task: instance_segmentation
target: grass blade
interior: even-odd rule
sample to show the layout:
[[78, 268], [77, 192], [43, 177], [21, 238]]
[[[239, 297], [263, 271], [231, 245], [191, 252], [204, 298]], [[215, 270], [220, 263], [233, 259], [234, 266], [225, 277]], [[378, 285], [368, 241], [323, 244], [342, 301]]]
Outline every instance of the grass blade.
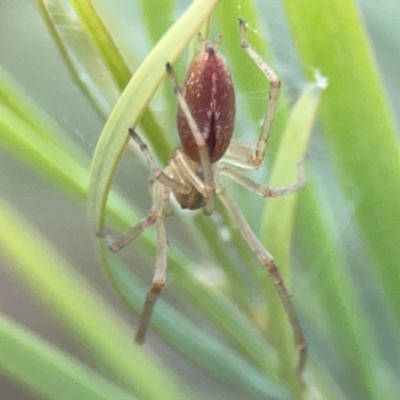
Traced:
[[[76, 14], [72, 10], [68, 1], [64, 0], [51, 1], [43, 0], [36, 0], [38, 7], [65, 61], [77, 83], [105, 120], [108, 117], [122, 91], [128, 83], [131, 76], [130, 70], [112, 37], [90, 1], [79, 2], [73, 1], [71, 2], [75, 8]], [[159, 144], [157, 148], [159, 157], [165, 161], [170, 151], [169, 143], [163, 139], [161, 128], [151, 111], [146, 109], [143, 114], [141, 124], [149, 138], [153, 139], [152, 133], [158, 140]], [[131, 60], [133, 56], [132, 50], [129, 54]]]
[[[111, 111], [120, 94], [120, 89], [116, 83], [113, 76], [99, 55], [96, 48], [84, 31], [68, 1], [62, 0], [53, 1], [41, 0], [36, 0], [37, 6], [53, 38], [71, 73], [75, 80], [103, 118], [107, 117]], [[127, 72], [126, 83], [129, 79], [129, 69]]]
[[[274, 163], [270, 183], [270, 187], [289, 185], [297, 180], [296, 164], [306, 153], [322, 91], [327, 86], [324, 78], [319, 78], [316, 83], [305, 89], [296, 103], [291, 114]], [[298, 192], [284, 197], [269, 200], [263, 219], [262, 230], [262, 242], [266, 244], [268, 249], [273, 255], [285, 281], [288, 286], [290, 243], [298, 194]], [[269, 335], [280, 353], [281, 369], [281, 376], [286, 377], [293, 376], [293, 365], [295, 365], [293, 358], [293, 337], [292, 328], [288, 326], [288, 320], [281, 315], [286, 315], [283, 306], [271, 281], [266, 279], [266, 292], [268, 300], [269, 316]], [[296, 380], [293, 380], [295, 392], [297, 385]]]
[[6, 318], [0, 315], [0, 345], [2, 356], [0, 360], [0, 370], [26, 386], [30, 391], [50, 399], [57, 400], [79, 399], [92, 400], [108, 400], [117, 398], [121, 400], [134, 400], [134, 396], [128, 394], [83, 365], [55, 348]]

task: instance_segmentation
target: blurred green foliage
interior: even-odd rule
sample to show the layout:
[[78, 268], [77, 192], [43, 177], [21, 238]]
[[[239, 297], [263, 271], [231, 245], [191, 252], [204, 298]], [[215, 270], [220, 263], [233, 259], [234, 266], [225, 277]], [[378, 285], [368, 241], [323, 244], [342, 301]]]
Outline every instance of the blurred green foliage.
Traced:
[[[237, 89], [238, 107], [236, 137], [255, 141], [265, 108], [269, 85], [239, 46], [237, 17], [249, 23], [249, 41], [282, 77], [283, 91], [267, 157], [271, 175], [265, 167], [253, 175], [263, 183], [270, 174], [274, 184], [285, 184], [296, 163], [288, 154], [297, 144], [283, 135], [290, 116], [301, 125], [311, 107], [306, 105], [303, 119], [291, 113], [294, 94], [320, 74], [327, 78], [329, 85], [322, 97], [318, 123], [307, 154], [307, 186], [288, 204], [278, 198], [267, 201], [228, 185], [256, 233], [277, 260], [287, 282], [307, 338], [309, 358], [302, 386], [294, 373], [295, 357], [292, 334], [268, 276], [244, 245], [219, 202], [215, 219], [178, 213], [169, 227], [169, 280], [154, 313], [152, 328], [159, 338], [140, 348], [131, 343], [131, 328], [117, 315], [122, 312], [99, 293], [97, 285], [88, 283], [55, 248], [63, 249], [65, 244], [40, 231], [44, 226], [23, 218], [24, 206], [14, 201], [5, 184], [0, 207], [0, 246], [9, 266], [8, 273], [18, 277], [62, 327], [84, 355], [83, 361], [1, 314], [0, 322], [0, 371], [38, 396], [53, 399], [282, 398], [396, 398], [399, 388], [400, 273], [400, 248], [397, 243], [400, 226], [400, 159], [397, 109], [399, 82], [396, 63], [400, 53], [394, 1], [386, 0], [377, 11], [373, 2], [286, 0], [279, 2], [221, 0], [211, 19], [211, 36], [223, 33], [222, 52], [229, 62]], [[11, 76], [12, 71], [0, 70], [0, 142], [3, 155], [9, 153], [16, 164], [24, 166], [82, 209], [88, 206], [92, 232], [106, 224], [122, 232], [145, 214], [149, 199], [139, 194], [149, 177], [135, 148], [132, 157], [122, 157], [127, 141], [126, 128], [140, 121], [139, 130], [163, 166], [177, 143], [173, 113], [176, 107], [168, 82], [162, 83], [164, 62], [174, 62], [181, 81], [189, 58], [181, 54], [212, 11], [213, 1], [148, 1], [127, 2], [37, 1], [37, 7], [72, 77], [87, 100], [85, 112], [106, 123], [90, 169], [93, 147], [89, 134], [80, 143], [62, 119], [48, 116]], [[150, 229], [125, 254], [136, 255], [134, 264], [129, 257], [111, 255], [100, 242], [99, 254], [111, 283], [134, 315], [140, 311], [153, 267], [156, 242]], [[205, 382], [204, 373], [215, 385], [198, 386], [196, 379]], [[193, 375], [183, 373], [187, 360], [193, 367]], [[100, 262], [91, 266], [100, 275]], [[227, 228], [230, 240], [222, 239]], [[66, 222], [56, 224], [63, 231]], [[47, 199], [39, 198], [46, 209]], [[15, 176], [6, 183], [14, 185]]]

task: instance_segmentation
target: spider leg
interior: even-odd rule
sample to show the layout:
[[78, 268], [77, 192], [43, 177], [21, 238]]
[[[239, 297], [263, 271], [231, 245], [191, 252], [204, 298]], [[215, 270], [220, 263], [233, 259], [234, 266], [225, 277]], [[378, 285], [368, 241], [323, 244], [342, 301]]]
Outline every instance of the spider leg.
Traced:
[[226, 176], [234, 181], [240, 185], [250, 190], [263, 197], [277, 197], [290, 194], [296, 192], [304, 186], [305, 182], [304, 161], [304, 156], [297, 162], [297, 169], [298, 175], [296, 181], [289, 185], [279, 187], [271, 188], [267, 186], [259, 184], [251, 179], [245, 175], [239, 172], [228, 167], [222, 167], [220, 171], [221, 175]]
[[214, 192], [213, 187], [213, 180], [212, 165], [210, 159], [208, 147], [194, 119], [187, 103], [181, 89], [178, 84], [176, 76], [170, 63], [166, 63], [166, 68], [167, 74], [173, 84], [173, 88], [180, 107], [185, 116], [199, 151], [200, 161], [203, 170], [204, 180], [204, 186], [202, 194], [206, 199], [212, 196]]
[[139, 327], [135, 337], [136, 343], [143, 343], [144, 341], [151, 317], [152, 311], [156, 301], [165, 283], [167, 266], [167, 245], [166, 232], [163, 218], [160, 218], [157, 222], [157, 243], [158, 241], [157, 251], [155, 271], [151, 288], [147, 293], [142, 313], [140, 318]]
[[110, 251], [117, 252], [134, 240], [146, 229], [150, 227], [160, 219], [164, 218], [165, 211], [169, 211], [169, 205], [168, 200], [171, 189], [165, 186], [157, 180], [152, 187], [152, 191], [153, 205], [150, 214], [145, 217], [130, 230], [125, 235], [115, 238], [107, 232], [101, 232], [97, 235], [105, 238]]
[[117, 239], [113, 239], [109, 234], [105, 233], [101, 234], [106, 238], [109, 249], [114, 252], [118, 251], [136, 238], [141, 233], [146, 229], [156, 223], [157, 227], [157, 242], [158, 240], [155, 271], [152, 286], [147, 294], [137, 333], [135, 338], [138, 343], [144, 342], [146, 332], [148, 327], [153, 307], [164, 285], [166, 277], [167, 259], [167, 243], [164, 219], [165, 215], [170, 215], [171, 209], [169, 201], [169, 196], [172, 189], [163, 185], [160, 181], [155, 181], [152, 187], [153, 206], [149, 215], [144, 218], [125, 235]]
[[208, 199], [206, 205], [202, 207], [202, 211], [204, 215], [208, 215], [207, 216], [212, 214], [214, 210], [214, 202], [212, 197]]
[[171, 178], [160, 169], [148, 149], [147, 145], [133, 129], [129, 128], [129, 133], [131, 137], [136, 143], [139, 147], [146, 159], [156, 179], [166, 186], [172, 188], [170, 189], [178, 190], [182, 193], [190, 192], [188, 191], [192, 190], [185, 185], [175, 179]]
[[280, 81], [276, 74], [262, 59], [249, 44], [246, 37], [246, 23], [241, 19], [239, 19], [241, 42], [241, 46], [249, 56], [257, 65], [264, 74], [270, 83], [269, 99], [263, 124], [260, 136], [257, 143], [255, 150], [252, 157], [252, 163], [255, 168], [260, 165], [264, 158], [268, 140], [276, 110], [280, 89]]
[[196, 172], [196, 163], [189, 159], [189, 157], [179, 148], [175, 153], [175, 157], [169, 164], [174, 166], [172, 168], [175, 174], [179, 175], [182, 180], [189, 183], [196, 189], [199, 193], [204, 194], [205, 187], [205, 183], [202, 177], [200, 177]]
[[293, 330], [295, 342], [298, 353], [298, 359], [297, 370], [300, 375], [304, 368], [306, 357], [306, 344], [302, 330], [294, 307], [279, 271], [272, 256], [263, 246], [259, 240], [252, 231], [239, 208], [234, 201], [226, 192], [222, 186], [218, 186], [217, 190], [217, 194], [221, 199], [231, 214], [240, 231], [243, 238], [255, 254], [263, 266], [267, 269], [276, 288]]

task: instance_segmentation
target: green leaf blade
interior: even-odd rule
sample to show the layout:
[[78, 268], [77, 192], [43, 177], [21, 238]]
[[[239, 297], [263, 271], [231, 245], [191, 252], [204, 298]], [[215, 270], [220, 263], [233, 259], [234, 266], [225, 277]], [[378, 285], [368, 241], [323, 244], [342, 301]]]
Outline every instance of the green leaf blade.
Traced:
[[87, 400], [107, 400], [117, 398], [123, 400], [132, 400], [136, 398], [120, 389], [96, 373], [37, 337], [4, 317], [0, 315], [0, 344], [2, 355], [0, 359], [0, 370], [25, 386], [30, 391], [55, 400], [63, 400], [83, 398]]

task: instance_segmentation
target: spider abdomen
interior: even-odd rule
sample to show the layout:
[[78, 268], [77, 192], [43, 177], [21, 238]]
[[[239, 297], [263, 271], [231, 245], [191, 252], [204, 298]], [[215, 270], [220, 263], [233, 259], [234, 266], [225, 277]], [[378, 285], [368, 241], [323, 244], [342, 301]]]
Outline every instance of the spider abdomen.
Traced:
[[[183, 94], [195, 121], [208, 147], [211, 162], [216, 162], [223, 156], [230, 142], [233, 133], [235, 116], [235, 94], [231, 75], [224, 60], [210, 44], [207, 44], [204, 50], [199, 53], [190, 64], [183, 88]], [[178, 130], [183, 147], [187, 155], [195, 162], [200, 162], [198, 148], [184, 113], [179, 109], [177, 119]]]

